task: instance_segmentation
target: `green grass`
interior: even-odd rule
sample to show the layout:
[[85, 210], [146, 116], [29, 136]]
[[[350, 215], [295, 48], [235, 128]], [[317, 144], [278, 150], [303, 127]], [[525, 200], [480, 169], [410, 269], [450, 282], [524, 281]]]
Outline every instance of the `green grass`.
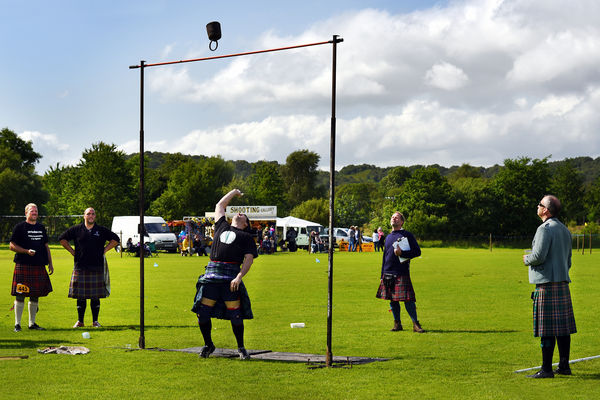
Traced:
[[[539, 341], [531, 335], [531, 286], [521, 261], [523, 250], [424, 249], [422, 257], [412, 262], [412, 276], [417, 296], [419, 318], [428, 333], [390, 332], [392, 318], [386, 302], [375, 298], [381, 263], [381, 253], [334, 253], [333, 355], [391, 358], [387, 361], [343, 368], [309, 370], [305, 364], [252, 360], [248, 362], [218, 358], [200, 359], [193, 354], [144, 350], [125, 351], [127, 343], [136, 349], [139, 336], [139, 259], [109, 253], [113, 294], [102, 302], [100, 320], [105, 329], [84, 328], [92, 334], [89, 340], [82, 339], [82, 331], [71, 328], [76, 319], [75, 300], [66, 298], [73, 259], [61, 248], [52, 248], [56, 273], [52, 277], [54, 292], [41, 300], [37, 322], [48, 330], [13, 332], [14, 318], [10, 288], [13, 252], [0, 248], [0, 280], [3, 284], [0, 300], [0, 356], [27, 355], [29, 359], [0, 362], [0, 398], [88, 399], [95, 398], [162, 399], [166, 398], [255, 399], [317, 398], [332, 399], [419, 398], [503, 399], [548, 398], [588, 399], [600, 397], [600, 359], [573, 364], [574, 376], [532, 381], [512, 371], [541, 364]], [[327, 291], [327, 255], [311, 255], [302, 252], [259, 256], [245, 281], [252, 299], [255, 319], [246, 322], [246, 348], [324, 354], [326, 346]], [[194, 314], [190, 312], [197, 276], [202, 273], [206, 258], [161, 254], [159, 258], [146, 260], [146, 348], [183, 348], [203, 345]], [[600, 325], [596, 313], [600, 280], [598, 269], [598, 253], [573, 256], [572, 290], [578, 333], [572, 336], [572, 359], [600, 354]], [[85, 345], [92, 350], [85, 356], [39, 355], [36, 349], [59, 345]], [[218, 347], [235, 348], [235, 341], [227, 321], [213, 321], [214, 339]], [[290, 329], [290, 322], [306, 322], [306, 329]], [[405, 309], [401, 310], [405, 328], [410, 326]], [[89, 307], [85, 323], [89, 326], [91, 319]], [[27, 324], [27, 309], [22, 320]]]

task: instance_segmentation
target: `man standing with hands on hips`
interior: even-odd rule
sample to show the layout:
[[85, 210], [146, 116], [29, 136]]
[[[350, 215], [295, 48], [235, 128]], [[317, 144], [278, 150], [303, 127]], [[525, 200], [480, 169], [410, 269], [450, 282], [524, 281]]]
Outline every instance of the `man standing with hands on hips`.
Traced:
[[[557, 219], [561, 206], [560, 201], [554, 196], [546, 194], [537, 206], [537, 214], [543, 222], [538, 228], [533, 240], [531, 253], [523, 256], [524, 264], [529, 267], [529, 281], [537, 286], [532, 294], [533, 304], [533, 327], [534, 337], [541, 337], [542, 359], [542, 369], [533, 375], [527, 375], [531, 378], [553, 378], [554, 374], [571, 375], [571, 370], [569, 365], [570, 349], [570, 334], [577, 333], [569, 287], [570, 280], [569, 271], [571, 264], [572, 243], [571, 232]], [[559, 367], [552, 372], [552, 360], [556, 342], [558, 346], [559, 354]]]
[[25, 208], [26, 220], [17, 224], [14, 228], [10, 241], [10, 250], [16, 253], [14, 258], [15, 266], [12, 285], [11, 294], [16, 297], [14, 305], [15, 319], [14, 332], [22, 331], [21, 322], [25, 297], [29, 297], [28, 307], [29, 317], [29, 330], [45, 330], [35, 322], [39, 297], [46, 296], [53, 290], [45, 265], [48, 265], [48, 270], [51, 275], [54, 270], [45, 227], [37, 222], [38, 210], [36, 204], [30, 203]]
[[[92, 327], [101, 328], [98, 318], [100, 309], [100, 299], [109, 296], [105, 280], [104, 269], [104, 255], [119, 243], [119, 237], [107, 228], [95, 223], [96, 214], [94, 209], [90, 207], [84, 211], [84, 223], [72, 226], [59, 237], [60, 244], [74, 256], [74, 267], [70, 283], [68, 297], [77, 299], [77, 305], [78, 319], [73, 328], [83, 327], [86, 307], [86, 299], [90, 298], [90, 305], [92, 312]], [[75, 249], [71, 248], [70, 241], [74, 241]]]

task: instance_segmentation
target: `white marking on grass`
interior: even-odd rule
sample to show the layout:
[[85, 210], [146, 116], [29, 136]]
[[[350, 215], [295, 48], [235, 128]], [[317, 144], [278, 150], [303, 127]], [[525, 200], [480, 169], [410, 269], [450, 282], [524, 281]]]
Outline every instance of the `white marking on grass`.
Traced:
[[[569, 361], [569, 365], [574, 363], [584, 361], [600, 358], [600, 355], [595, 355], [597, 356], [586, 357]], [[516, 373], [518, 373], [533, 370], [542, 368], [540, 367], [542, 366], [537, 366], [535, 367], [527, 368], [514, 371]], [[554, 363], [553, 366], [558, 366], [559, 363]]]

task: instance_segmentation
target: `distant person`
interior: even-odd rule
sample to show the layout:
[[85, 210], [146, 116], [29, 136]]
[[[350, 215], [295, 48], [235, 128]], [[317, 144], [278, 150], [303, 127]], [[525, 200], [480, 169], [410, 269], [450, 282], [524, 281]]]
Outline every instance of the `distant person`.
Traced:
[[135, 251], [135, 247], [133, 243], [132, 238], [128, 238], [127, 242], [126, 243], [126, 251], [130, 253], [136, 252]]
[[201, 233], [195, 233], [194, 236], [194, 252], [199, 256], [208, 256], [207, 251], [206, 253], [205, 240], [204, 235]]
[[[14, 332], [22, 331], [21, 324], [25, 297], [29, 297], [28, 308], [30, 330], [45, 330], [35, 322], [38, 309], [39, 297], [47, 296], [53, 290], [49, 277], [54, 271], [50, 249], [48, 245], [48, 238], [45, 226], [37, 222], [38, 214], [38, 209], [35, 203], [29, 203], [25, 208], [25, 214], [26, 220], [15, 225], [10, 240], [9, 249], [16, 253], [14, 257], [15, 266], [13, 276], [11, 295], [15, 297], [14, 307], [15, 319]], [[48, 265], [49, 275], [46, 269], [46, 265]]]
[[377, 230], [374, 230], [372, 234], [372, 239], [374, 246], [374, 251], [378, 252], [379, 250], [379, 236], [377, 232]]
[[317, 253], [321, 251], [322, 247], [322, 242], [319, 235], [317, 231], [311, 231], [310, 236], [310, 248], [312, 253]]
[[[527, 377], [534, 378], [553, 378], [555, 374], [568, 375], [572, 374], [569, 364], [571, 334], [577, 333], [569, 286], [570, 281], [569, 272], [571, 266], [572, 240], [570, 232], [557, 218], [561, 208], [560, 201], [554, 196], [546, 194], [537, 206], [537, 214], [543, 223], [538, 227], [533, 240], [531, 253], [523, 256], [524, 264], [529, 267], [529, 281], [537, 286], [532, 294], [533, 304], [533, 329], [534, 337], [541, 337], [542, 361], [542, 368], [536, 373]], [[552, 361], [556, 342], [558, 346], [559, 356], [559, 367], [552, 371]]]
[[382, 228], [380, 226], [377, 231], [378, 232], [379, 240], [378, 244], [381, 251], [384, 251], [385, 243], [385, 237], [386, 237]]
[[353, 226], [352, 225], [349, 229], [348, 236], [349, 234], [349, 246], [348, 250], [349, 252], [353, 252], [355, 251], [356, 241], [355, 232], [355, 227]]
[[356, 239], [355, 244], [356, 242], [356, 247], [358, 250], [358, 252], [362, 252], [362, 233], [361, 231], [357, 226], [356, 231]]
[[191, 250], [190, 241], [191, 243], [189, 235], [186, 236], [185, 235], [181, 245], [181, 256], [193, 255]]
[[297, 244], [296, 240], [297, 238], [297, 234], [296, 230], [292, 227], [286, 233], [286, 238], [288, 245], [288, 250], [291, 252], [296, 252], [297, 250]]
[[[83, 327], [87, 300], [90, 299], [90, 307], [92, 311], [92, 327], [100, 328], [99, 318], [100, 306], [100, 298], [106, 298], [110, 294], [107, 288], [105, 280], [105, 254], [119, 244], [119, 237], [109, 229], [95, 223], [96, 213], [94, 209], [90, 207], [84, 211], [84, 223], [72, 226], [59, 236], [60, 243], [74, 258], [74, 267], [70, 281], [68, 297], [76, 299], [78, 319], [73, 328]], [[71, 246], [70, 242], [74, 242], [75, 250]]]
[[239, 213], [233, 216], [231, 225], [228, 223], [225, 214], [226, 207], [234, 197], [243, 196], [242, 192], [237, 189], [233, 189], [219, 200], [215, 207], [215, 216], [214, 237], [210, 255], [210, 260], [205, 269], [205, 273], [198, 278], [195, 300], [192, 310], [197, 314], [199, 326], [205, 343], [201, 350], [200, 356], [206, 358], [215, 351], [215, 346], [212, 340], [212, 328], [211, 317], [230, 320], [233, 332], [237, 342], [239, 356], [242, 361], [251, 358], [244, 346], [244, 325], [243, 320], [253, 318], [249, 297], [242, 279], [249, 271], [254, 260], [258, 255], [256, 246], [251, 231], [250, 221], [246, 215]]
[[277, 235], [274, 224], [272, 227], [271, 225], [269, 236], [271, 244], [271, 249], [273, 253], [276, 252], [277, 252]]
[[406, 220], [400, 212], [395, 212], [392, 216], [390, 221], [393, 231], [386, 237], [382, 265], [380, 285], [375, 297], [390, 301], [390, 306], [394, 319], [394, 325], [391, 331], [399, 331], [403, 330], [400, 317], [400, 301], [404, 302], [406, 310], [412, 320], [414, 332], [425, 333], [417, 317], [416, 298], [410, 275], [410, 259], [421, 256], [420, 248], [413, 234], [401, 228]]

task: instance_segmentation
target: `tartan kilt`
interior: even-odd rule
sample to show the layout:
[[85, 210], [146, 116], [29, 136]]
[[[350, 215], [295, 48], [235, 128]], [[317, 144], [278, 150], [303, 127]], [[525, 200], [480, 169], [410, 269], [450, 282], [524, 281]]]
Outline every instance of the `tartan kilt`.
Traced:
[[389, 293], [388, 292], [384, 284], [383, 278], [381, 279], [379, 287], [376, 296], [377, 298], [394, 301], [416, 301], [416, 298], [411, 279], [409, 275], [401, 275], [396, 277], [396, 279], [393, 292]]
[[[40, 297], [46, 296], [53, 290], [49, 276], [44, 265], [38, 266], [18, 264], [17, 262], [14, 271], [11, 292], [11, 296]], [[22, 287], [21, 285], [27, 286], [28, 290]]]
[[551, 283], [537, 285], [533, 295], [533, 329], [534, 337], [551, 336], [565, 336], [577, 332], [568, 282], [553, 282]]
[[75, 268], [72, 273], [69, 289], [68, 297], [71, 298], [81, 299], [96, 298], [106, 298], [109, 294], [105, 283], [104, 272], [102, 269], [98, 270], [87, 270]]

